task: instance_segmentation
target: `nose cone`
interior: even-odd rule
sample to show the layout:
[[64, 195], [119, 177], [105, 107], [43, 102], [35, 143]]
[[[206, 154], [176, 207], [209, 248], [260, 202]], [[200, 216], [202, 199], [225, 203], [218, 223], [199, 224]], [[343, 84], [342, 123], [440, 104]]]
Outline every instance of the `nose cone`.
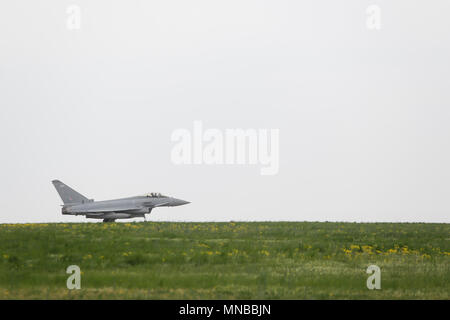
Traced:
[[171, 206], [178, 206], [183, 205], [191, 203], [189, 202], [184, 200], [173, 198], [172, 197]]

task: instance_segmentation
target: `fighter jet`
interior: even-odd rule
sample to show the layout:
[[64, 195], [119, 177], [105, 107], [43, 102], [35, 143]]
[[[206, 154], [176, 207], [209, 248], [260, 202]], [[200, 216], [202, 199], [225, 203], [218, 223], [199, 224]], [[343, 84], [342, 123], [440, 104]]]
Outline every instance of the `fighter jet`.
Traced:
[[54, 179], [52, 182], [63, 202], [62, 211], [62, 215], [83, 215], [87, 218], [99, 219], [103, 219], [103, 222], [113, 222], [117, 219], [125, 219], [139, 217], [145, 218], [145, 214], [149, 214], [153, 208], [160, 207], [171, 207], [189, 204], [190, 202], [162, 195], [161, 193], [150, 193], [138, 196], [109, 200], [101, 201], [96, 201], [87, 198], [60, 181]]

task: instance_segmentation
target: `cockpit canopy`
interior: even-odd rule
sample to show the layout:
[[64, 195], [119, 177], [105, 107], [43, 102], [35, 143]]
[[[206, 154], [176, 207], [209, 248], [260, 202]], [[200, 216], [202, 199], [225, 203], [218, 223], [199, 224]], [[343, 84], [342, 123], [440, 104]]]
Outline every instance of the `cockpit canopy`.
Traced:
[[150, 193], [145, 194], [146, 197], [157, 198], [167, 198], [167, 196], [160, 194], [162, 193], [157, 193], [154, 192]]

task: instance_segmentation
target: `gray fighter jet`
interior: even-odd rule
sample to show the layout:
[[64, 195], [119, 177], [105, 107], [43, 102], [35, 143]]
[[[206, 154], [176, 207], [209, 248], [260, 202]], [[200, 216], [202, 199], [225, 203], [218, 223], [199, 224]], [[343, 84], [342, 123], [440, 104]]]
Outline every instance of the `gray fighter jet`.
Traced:
[[87, 218], [103, 219], [103, 222], [113, 222], [117, 219], [123, 219], [139, 217], [145, 218], [145, 214], [149, 214], [153, 208], [165, 206], [168, 207], [178, 206], [191, 203], [190, 202], [163, 195], [159, 193], [151, 193], [139, 196], [110, 200], [102, 201], [96, 201], [87, 198], [58, 180], [53, 180], [52, 182], [60, 196], [64, 204], [62, 207], [62, 215], [83, 215]]

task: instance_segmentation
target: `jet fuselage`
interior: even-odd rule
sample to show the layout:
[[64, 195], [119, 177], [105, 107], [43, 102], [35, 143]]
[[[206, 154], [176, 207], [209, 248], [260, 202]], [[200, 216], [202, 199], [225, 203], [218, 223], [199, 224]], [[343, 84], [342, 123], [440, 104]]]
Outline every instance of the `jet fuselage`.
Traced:
[[124, 219], [138, 217], [145, 217], [145, 214], [149, 214], [153, 208], [160, 207], [172, 207], [187, 204], [190, 202], [179, 199], [162, 195], [159, 193], [151, 193], [144, 195], [125, 198], [101, 201], [95, 201], [85, 197], [58, 180], [54, 180], [53, 183], [64, 203], [62, 210], [62, 214], [67, 215], [84, 215], [88, 218], [102, 219], [106, 222], [114, 221], [116, 219]]

